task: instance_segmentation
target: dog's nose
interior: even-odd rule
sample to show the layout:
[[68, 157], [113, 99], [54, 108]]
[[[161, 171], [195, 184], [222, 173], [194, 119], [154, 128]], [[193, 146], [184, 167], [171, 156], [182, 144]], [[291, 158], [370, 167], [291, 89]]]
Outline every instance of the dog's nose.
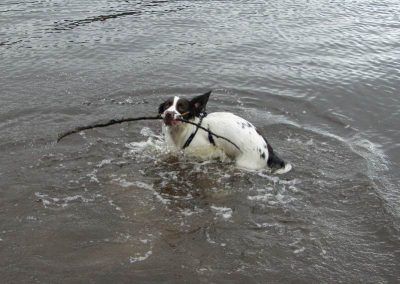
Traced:
[[173, 119], [174, 117], [174, 113], [170, 112], [166, 112], [165, 115], [165, 119]]

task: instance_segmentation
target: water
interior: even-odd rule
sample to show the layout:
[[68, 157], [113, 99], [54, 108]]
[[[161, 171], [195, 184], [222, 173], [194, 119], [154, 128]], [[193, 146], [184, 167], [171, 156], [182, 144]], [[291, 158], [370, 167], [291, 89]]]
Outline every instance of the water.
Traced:
[[[190, 282], [215, 283], [350, 282], [393, 283], [400, 281], [400, 225], [399, 168], [400, 5], [398, 1], [211, 1], [123, 1], [3, 0], [0, 6], [0, 271], [4, 283], [49, 282]], [[294, 170], [284, 176], [275, 176], [266, 171], [246, 172], [217, 161], [194, 161], [165, 152], [158, 122], [129, 123], [73, 135], [56, 144], [57, 135], [78, 125], [114, 118], [154, 114], [160, 102], [172, 95], [195, 96], [210, 89], [214, 89], [208, 107], [208, 111], [230, 111], [249, 120], [263, 132], [279, 154], [294, 165]]]

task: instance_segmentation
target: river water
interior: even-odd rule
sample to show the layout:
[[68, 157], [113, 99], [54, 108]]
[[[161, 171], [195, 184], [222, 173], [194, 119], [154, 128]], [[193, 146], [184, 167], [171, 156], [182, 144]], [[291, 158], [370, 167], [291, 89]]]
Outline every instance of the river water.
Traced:
[[[334, 282], [394, 283], [400, 281], [400, 141], [400, 4], [397, 0], [331, 1], [326, 0], [272, 1], [156, 1], [2, 0], [0, 5], [0, 272], [3, 283], [182, 283], [330, 283]], [[174, 95], [191, 97], [213, 89], [207, 111], [230, 111], [251, 121], [267, 138], [278, 153], [293, 165], [293, 171], [277, 177], [267, 171], [247, 172], [218, 161], [195, 161], [166, 152], [158, 121], [133, 122], [71, 135], [56, 145], [57, 135], [78, 125], [130, 116], [154, 115], [160, 102]]]

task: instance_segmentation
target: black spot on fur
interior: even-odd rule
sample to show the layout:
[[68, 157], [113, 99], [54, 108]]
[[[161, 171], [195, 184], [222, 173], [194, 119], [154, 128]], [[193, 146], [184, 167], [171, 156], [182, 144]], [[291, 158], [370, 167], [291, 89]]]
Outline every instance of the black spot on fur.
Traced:
[[285, 167], [285, 162], [275, 154], [273, 149], [266, 139], [265, 136], [264, 138], [258, 130], [257, 132], [264, 140], [265, 141], [269, 156], [268, 154], [268, 156], [267, 165], [272, 169], [279, 169]]
[[285, 167], [285, 162], [277, 156], [274, 152], [272, 148], [269, 144], [267, 144], [269, 156], [267, 161], [267, 165], [271, 168], [273, 169], [277, 169]]
[[208, 134], [208, 138], [210, 143], [215, 146], [215, 142], [213, 137], [212, 136], [210, 132]]
[[265, 153], [263, 152], [260, 157], [263, 159], [265, 159]]

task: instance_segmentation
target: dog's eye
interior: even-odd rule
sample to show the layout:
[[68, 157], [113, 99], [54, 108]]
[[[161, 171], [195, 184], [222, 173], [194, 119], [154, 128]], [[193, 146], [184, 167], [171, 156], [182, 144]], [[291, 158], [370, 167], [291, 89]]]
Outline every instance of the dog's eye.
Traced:
[[179, 112], [183, 113], [184, 112], [187, 110], [187, 105], [185, 103], [181, 102], [179, 102], [177, 106]]

